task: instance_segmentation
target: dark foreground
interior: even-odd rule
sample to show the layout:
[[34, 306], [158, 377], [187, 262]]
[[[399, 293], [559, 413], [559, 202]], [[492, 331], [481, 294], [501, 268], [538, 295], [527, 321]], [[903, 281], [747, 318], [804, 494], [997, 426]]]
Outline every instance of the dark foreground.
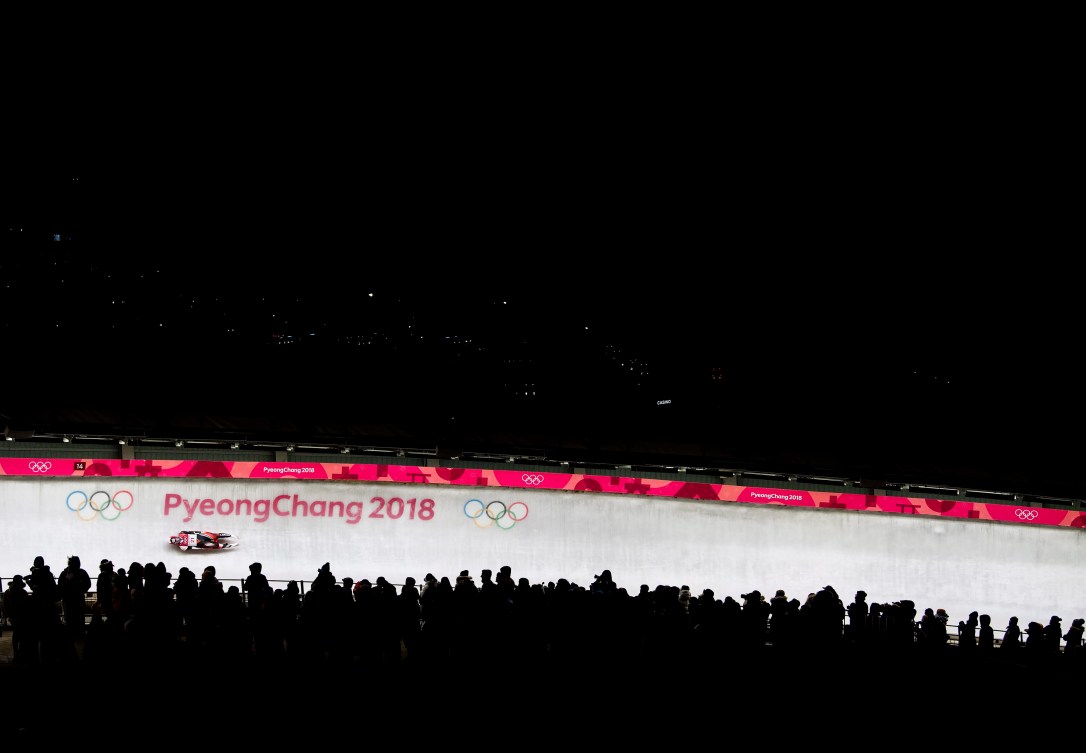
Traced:
[[406, 661], [382, 666], [327, 662], [225, 667], [179, 657], [176, 664], [0, 666], [0, 686], [7, 743], [24, 746], [70, 741], [120, 748], [151, 745], [184, 748], [263, 745], [307, 744], [340, 747], [444, 745], [487, 749], [577, 745], [726, 746], [732, 738], [764, 744], [867, 744], [855, 735], [874, 735], [882, 744], [922, 742], [913, 735], [938, 735], [940, 740], [999, 743], [1012, 732], [1039, 734], [1059, 721], [1062, 699], [1077, 697], [1084, 671], [1059, 655], [1046, 661], [1008, 660], [995, 651], [987, 657], [963, 656], [959, 649], [876, 651], [851, 647], [829, 652], [775, 652], [771, 648], [699, 661], [597, 661], [583, 657], [576, 662], [518, 658], [501, 636], [479, 636], [477, 660], [441, 664]]

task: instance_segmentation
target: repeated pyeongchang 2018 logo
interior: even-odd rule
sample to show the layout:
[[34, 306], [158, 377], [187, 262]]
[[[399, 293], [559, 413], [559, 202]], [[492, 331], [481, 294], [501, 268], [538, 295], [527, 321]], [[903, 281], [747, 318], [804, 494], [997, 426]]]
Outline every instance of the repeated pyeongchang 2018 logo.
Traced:
[[496, 500], [486, 503], [478, 499], [471, 499], [466, 502], [463, 509], [465, 516], [471, 519], [476, 527], [485, 529], [494, 527], [500, 530], [508, 530], [528, 517], [528, 508], [525, 502], [519, 501], [509, 504]]
[[76, 490], [69, 493], [66, 499], [66, 507], [76, 514], [81, 520], [88, 521], [99, 518], [109, 521], [116, 520], [122, 512], [129, 510], [134, 502], [134, 496], [130, 490], [120, 490], [112, 493], [102, 490], [88, 492], [81, 490]]
[[1027, 522], [1035, 520], [1039, 515], [1038, 510], [1019, 508], [1015, 510], [1015, 516], [1020, 520]]

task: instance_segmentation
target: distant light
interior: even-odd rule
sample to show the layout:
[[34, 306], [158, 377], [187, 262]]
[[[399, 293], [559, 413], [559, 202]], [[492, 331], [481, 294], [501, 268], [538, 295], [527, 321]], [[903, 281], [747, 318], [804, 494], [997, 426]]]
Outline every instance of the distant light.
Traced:
[[122, 445], [126, 445], [126, 440], [122, 438], [118, 440], [118, 444], [124, 446]]
[[368, 292], [368, 297], [374, 297], [374, 293], [370, 292], [369, 294]]
[[184, 443], [183, 442], [182, 440], [175, 440], [175, 447], [182, 447]]
[[65, 436], [61, 438], [62, 443], [70, 443], [71, 441], [70, 437]]

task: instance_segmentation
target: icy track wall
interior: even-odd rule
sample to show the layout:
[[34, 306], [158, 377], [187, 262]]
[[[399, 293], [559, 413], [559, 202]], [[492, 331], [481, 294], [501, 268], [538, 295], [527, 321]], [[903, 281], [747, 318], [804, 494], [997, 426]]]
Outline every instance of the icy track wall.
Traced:
[[[34, 557], [42, 554], [56, 575], [75, 553], [93, 578], [103, 557], [127, 569], [132, 562], [164, 562], [175, 577], [183, 565], [196, 572], [213, 563], [221, 580], [242, 580], [256, 561], [271, 580], [311, 580], [325, 561], [337, 578], [385, 578], [394, 583], [431, 573], [453, 579], [465, 568], [478, 580], [480, 570], [511, 566], [514, 578], [536, 583], [566, 578], [586, 587], [602, 569], [610, 569], [617, 583], [634, 594], [641, 584], [688, 584], [696, 594], [709, 587], [721, 598], [759, 590], [769, 597], [779, 588], [798, 599], [831, 584], [847, 605], [861, 588], [874, 603], [913, 599], [918, 609], [945, 607], [953, 625], [973, 610], [990, 614], [998, 630], [1013, 616], [1046, 624], [1050, 616], [1086, 617], [1086, 575], [1079, 566], [1086, 548], [1079, 512], [910, 498], [849, 495], [568, 474], [381, 466], [325, 464], [214, 463], [214, 474], [197, 462], [103, 461], [77, 469], [72, 460], [0, 460], [0, 576], [28, 573]], [[167, 541], [180, 530], [228, 531], [242, 542], [235, 550], [182, 552]]]

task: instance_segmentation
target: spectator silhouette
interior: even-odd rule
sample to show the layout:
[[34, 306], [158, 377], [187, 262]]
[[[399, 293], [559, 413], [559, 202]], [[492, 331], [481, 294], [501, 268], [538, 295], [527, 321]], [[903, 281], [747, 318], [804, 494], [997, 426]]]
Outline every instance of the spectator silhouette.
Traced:
[[132, 595], [127, 574], [125, 568], [118, 568], [114, 576], [112, 589], [113, 597], [113, 619], [116, 629], [122, 631], [132, 617], [133, 611]]
[[249, 565], [250, 574], [244, 579], [244, 588], [246, 595], [246, 605], [250, 615], [258, 613], [262, 608], [266, 599], [271, 595], [271, 591], [269, 581], [262, 571], [262, 563], [254, 562]]
[[225, 593], [222, 585], [216, 576], [216, 569], [212, 564], [203, 569], [197, 588], [194, 606], [194, 644], [197, 650], [203, 653], [203, 658], [213, 661], [219, 661], [223, 658], [218, 655], [221, 644], [218, 630], [224, 607]]
[[865, 639], [867, 627], [869, 622], [870, 612], [866, 592], [861, 590], [855, 593], [854, 601], [848, 605], [847, 612], [849, 623], [849, 642], [856, 644], [863, 644]]
[[1049, 656], [1054, 656], [1060, 653], [1063, 632], [1061, 622], [1060, 616], [1052, 615], [1048, 624], [1043, 630], [1043, 638], [1045, 651]]
[[936, 644], [939, 646], [945, 646], [949, 641], [948, 627], [949, 619], [948, 613], [942, 608], [937, 608], [935, 612], [936, 624]]
[[438, 583], [437, 579], [433, 574], [428, 572], [424, 577], [423, 584], [420, 589], [420, 600], [424, 598], [429, 590], [436, 587]]
[[283, 637], [285, 654], [289, 660], [294, 661], [300, 660], [304, 654], [301, 619], [302, 597], [299, 584], [296, 580], [290, 580], [282, 592], [280, 599], [281, 608], [279, 612], [280, 621], [280, 631]]
[[243, 582], [245, 594], [245, 608], [247, 616], [247, 627], [253, 638], [254, 657], [258, 659], [277, 658], [282, 654], [282, 642], [275, 612], [274, 593], [267, 578], [262, 571], [262, 563], [254, 562], [249, 565], [250, 573]]
[[376, 665], [378, 654], [376, 642], [377, 630], [377, 614], [378, 610], [377, 595], [370, 580], [362, 577], [353, 587], [354, 601], [354, 615], [352, 622], [355, 638], [356, 652], [361, 663], [368, 668]]
[[252, 660], [252, 645], [246, 619], [246, 609], [240, 589], [237, 585], [229, 585], [221, 601], [221, 613], [219, 617], [219, 631], [220, 655], [228, 665], [243, 668]]
[[977, 647], [977, 641], [976, 632], [979, 625], [978, 616], [978, 612], [974, 611], [969, 613], [967, 620], [963, 621], [959, 621], [958, 628], [959, 637], [958, 642], [959, 649], [966, 651], [971, 651]]
[[439, 581], [432, 573], [427, 573], [420, 596], [420, 611], [422, 623], [421, 641], [425, 658], [428, 664], [438, 667], [443, 667], [449, 658], [449, 639], [450, 623], [452, 618], [451, 609], [452, 586], [447, 576], [443, 576]]
[[179, 636], [193, 637], [195, 645], [196, 615], [196, 601], [199, 585], [195, 573], [183, 565], [179, 570], [178, 576], [173, 586], [173, 591], [175, 603], [175, 623]]
[[30, 616], [32, 655], [36, 663], [53, 664], [61, 659], [60, 643], [61, 625], [57, 603], [61, 597], [55, 577], [41, 555], [35, 558], [30, 574], [25, 579], [26, 584], [31, 589], [29, 614]]
[[1022, 635], [1018, 617], [1016, 616], [1011, 616], [1005, 629], [1003, 637], [1000, 644], [1000, 648], [1013, 651], [1022, 647]]
[[495, 625], [499, 622], [500, 600], [498, 585], [494, 582], [491, 569], [483, 569], [480, 573], [479, 591], [480, 623], [489, 626]]
[[511, 567], [508, 565], [503, 565], [499, 570], [495, 578], [495, 581], [498, 587], [498, 593], [501, 601], [507, 608], [506, 615], [511, 617], [513, 599], [517, 586], [511, 574]]
[[129, 589], [138, 593], [143, 591], [144, 587], [144, 565], [135, 561], [130, 564], [127, 573]]
[[743, 627], [742, 622], [742, 605], [730, 595], [726, 595], [722, 601], [721, 618], [721, 639], [723, 643], [723, 650], [726, 655], [733, 656], [743, 651], [741, 636]]
[[417, 662], [421, 654], [421, 612], [420, 595], [415, 585], [416, 581], [413, 577], [408, 576], [397, 598], [396, 610], [400, 637], [404, 644], [405, 658]]
[[1044, 636], [1044, 625], [1035, 621], [1030, 621], [1027, 626], [1025, 633], [1025, 651], [1026, 655], [1031, 662], [1038, 665], [1045, 658], [1046, 650], [1046, 646]]
[[161, 666], [175, 659], [179, 641], [180, 632], [178, 628], [176, 605], [173, 592], [170, 587], [172, 576], [162, 561], [156, 563], [146, 563], [144, 570], [145, 584], [143, 598], [144, 602], [142, 611], [151, 658]]
[[4, 617], [10, 622], [12, 628], [11, 635], [13, 654], [13, 661], [17, 664], [22, 664], [31, 661], [29, 652], [33, 650], [26, 636], [32, 632], [29, 625], [32, 618], [31, 614], [30, 595], [26, 590], [25, 580], [22, 575], [17, 574], [11, 579], [3, 594]]
[[781, 648], [787, 643], [787, 639], [782, 639], [787, 629], [785, 624], [788, 618], [788, 609], [789, 599], [784, 589], [778, 589], [773, 597], [769, 599], [769, 620], [768, 637], [774, 648]]
[[768, 620], [770, 612], [770, 607], [759, 590], [753, 590], [749, 593], [740, 596], [743, 600], [742, 609], [742, 643], [748, 650], [759, 651], [765, 647], [768, 633]]
[[306, 660], [311, 663], [326, 663], [331, 657], [334, 646], [337, 581], [330, 569], [330, 563], [327, 562], [320, 566], [308, 592], [304, 596], [302, 601], [301, 618], [303, 630], [302, 639]]
[[397, 608], [398, 596], [395, 587], [382, 576], [377, 576], [374, 586], [374, 609], [375, 645], [379, 664], [386, 669], [398, 665], [402, 658], [399, 615]]
[[632, 649], [634, 657], [644, 657], [649, 637], [654, 608], [653, 603], [653, 595], [648, 584], [641, 584], [638, 593], [632, 597], [630, 617], [632, 621], [630, 641], [634, 644]]
[[937, 611], [928, 607], [921, 618], [919, 627], [922, 645], [930, 651], [940, 651], [948, 641], [946, 612], [941, 608]]
[[[705, 588], [699, 596], [692, 601], [690, 620], [692, 626], [695, 654], [711, 664], [719, 661], [721, 655], [719, 650], [720, 630], [721, 602], [715, 598], [715, 592], [709, 588]], [[624, 649], [623, 656], [627, 657], [631, 654], [628, 649]], [[624, 622], [629, 622], [626, 618], [628, 611], [624, 613]]]
[[1064, 649], [1064, 653], [1068, 661], [1080, 663], [1083, 652], [1083, 644], [1084, 626], [1086, 622], [1083, 618], [1074, 618], [1071, 626], [1063, 637], [1065, 644]]
[[332, 614], [331, 659], [336, 663], [353, 662], [357, 654], [357, 632], [354, 628], [356, 615], [353, 589], [354, 583], [353, 579], [349, 577], [343, 577], [340, 582], [334, 590], [333, 610]]
[[330, 563], [326, 562], [318, 569], [318, 573], [311, 586], [311, 591], [316, 591], [324, 593], [330, 593], [332, 588], [334, 588], [336, 584], [335, 576], [330, 572]]
[[811, 615], [812, 621], [808, 628], [811, 632], [811, 637], [817, 647], [829, 650], [838, 647], [842, 640], [845, 608], [841, 600], [833, 587], [828, 585], [816, 593], [812, 606]]
[[590, 586], [590, 591], [594, 593], [607, 594], [612, 592], [616, 589], [616, 585], [613, 579], [610, 569], [603, 569], [600, 574], [594, 576], [593, 581]]
[[[901, 599], [890, 604], [887, 610], [886, 622], [888, 635], [893, 649], [899, 651], [912, 646], [914, 641], [917, 614], [914, 601], [907, 599]], [[945, 621], [943, 633], [945, 636]]]
[[452, 625], [453, 631], [450, 637], [451, 658], [458, 663], [468, 662], [474, 655], [473, 645], [477, 627], [479, 590], [468, 570], [462, 570], [456, 578], [453, 590], [453, 618]]
[[68, 558], [67, 567], [61, 572], [58, 583], [62, 605], [62, 609], [65, 628], [70, 640], [74, 641], [83, 638], [85, 631], [85, 615], [86, 595], [91, 589], [91, 580], [86, 570], [82, 568], [79, 556], [72, 555]]
[[[816, 595], [815, 592], [810, 592], [802, 604], [800, 609], [802, 630], [806, 636], [810, 631], [810, 626], [815, 624], [814, 615], [815, 599]], [[809, 644], [810, 640], [805, 637], [804, 642]]]
[[688, 585], [683, 584], [680, 587], [678, 594], [678, 599], [682, 613], [689, 616], [690, 608], [690, 604], [692, 597], [691, 591]]
[[977, 646], [980, 651], [985, 654], [994, 648], [994, 630], [991, 625], [991, 616], [987, 614], [980, 614], [978, 620], [979, 624], [978, 641]]
[[96, 591], [96, 601], [101, 604], [101, 610], [103, 619], [107, 621], [113, 615], [113, 595], [112, 591], [113, 587], [114, 569], [113, 563], [107, 559], [101, 559], [99, 567], [99, 573], [96, 580], [95, 593]]

